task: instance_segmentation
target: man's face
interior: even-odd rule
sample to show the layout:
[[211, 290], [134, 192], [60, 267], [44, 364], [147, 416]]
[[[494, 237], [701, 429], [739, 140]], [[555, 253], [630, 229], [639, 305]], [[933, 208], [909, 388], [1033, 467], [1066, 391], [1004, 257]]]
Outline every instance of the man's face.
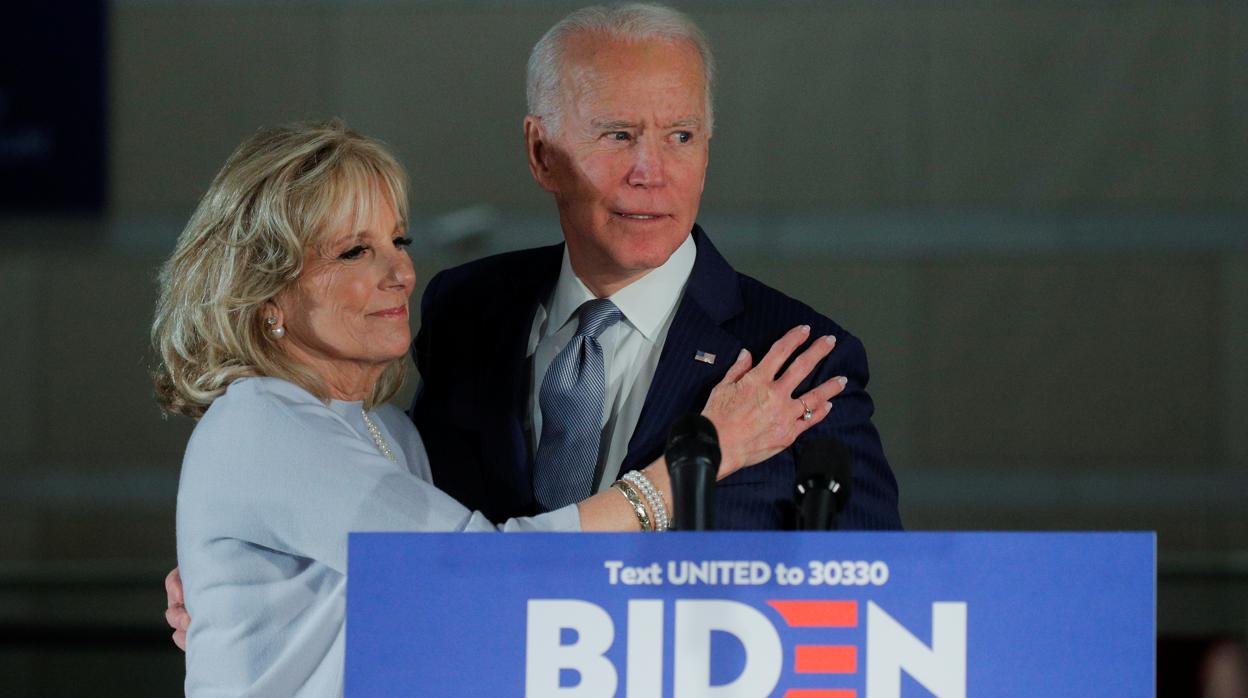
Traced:
[[661, 41], [621, 42], [586, 36], [573, 39], [567, 53], [569, 68], [562, 81], [564, 100], [558, 132], [552, 136], [533, 116], [525, 122], [531, 169], [539, 184], [555, 195], [573, 269], [592, 291], [607, 296], [664, 263], [689, 233], [695, 221], [706, 174], [709, 141], [702, 62], [697, 50], [686, 42]]

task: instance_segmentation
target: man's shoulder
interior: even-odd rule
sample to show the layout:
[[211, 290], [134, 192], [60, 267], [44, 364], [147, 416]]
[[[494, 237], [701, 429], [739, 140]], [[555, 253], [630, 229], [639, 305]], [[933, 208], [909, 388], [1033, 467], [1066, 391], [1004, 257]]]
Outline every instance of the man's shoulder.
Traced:
[[516, 342], [527, 336], [535, 308], [557, 279], [562, 258], [562, 244], [547, 247], [526, 249], [489, 256], [444, 270], [431, 278], [422, 295], [420, 329], [413, 345], [413, 355], [427, 387], [431, 386], [437, 373], [444, 377], [437, 380], [458, 383], [453, 377], [455, 366], [493, 366], [515, 349]]
[[838, 337], [848, 334], [843, 327], [809, 305], [738, 270], [719, 252], [705, 231], [699, 226], [695, 226], [693, 233], [699, 246], [699, 258], [688, 291], [711, 317], [749, 344], [765, 341], [769, 343], [797, 325], [809, 324], [815, 334], [832, 334]]
[[835, 321], [809, 305], [748, 275], [737, 272], [738, 285], [744, 310], [732, 321], [740, 332], [777, 338], [796, 325], [807, 324], [811, 326], [813, 335], [831, 334], [840, 338], [850, 335], [848, 331]]
[[487, 296], [497, 294], [500, 289], [512, 289], [518, 282], [528, 279], [539, 279], [546, 274], [545, 269], [552, 266], [556, 275], [562, 256], [562, 244], [550, 246], [517, 250], [492, 255], [474, 260], [440, 271], [430, 280], [429, 287], [435, 288], [439, 294], [462, 294]]

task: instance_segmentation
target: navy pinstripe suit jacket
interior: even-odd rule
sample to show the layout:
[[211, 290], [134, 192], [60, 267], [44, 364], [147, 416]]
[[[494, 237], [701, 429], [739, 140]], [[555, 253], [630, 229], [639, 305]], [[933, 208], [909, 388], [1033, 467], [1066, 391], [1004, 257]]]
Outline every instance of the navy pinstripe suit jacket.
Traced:
[[[865, 389], [868, 379], [867, 361], [861, 341], [809, 307], [733, 270], [698, 226], [693, 227], [697, 258], [668, 336], [621, 471], [643, 467], [662, 454], [669, 426], [681, 415], [698, 411], [742, 347], [758, 359], [786, 331], [801, 323], [812, 325], [812, 337], [835, 334], [838, 345], [799, 391], [838, 374], [850, 379], [828, 418], [804, 434], [794, 447], [719, 482], [716, 492], [716, 527], [720, 529], [793, 529], [794, 452], [805, 440], [831, 433], [845, 443], [854, 455], [852, 495], [838, 522], [842, 529], [900, 529], [896, 483], [871, 420], [873, 405]], [[494, 520], [538, 513], [532, 486], [532, 460], [524, 426], [531, 366], [525, 356], [536, 306], [548, 298], [559, 275], [563, 244], [492, 256], [441, 272], [430, 281], [422, 299], [421, 327], [412, 349], [423, 382], [410, 411], [428, 450], [435, 484], [470, 508], [478, 509]], [[720, 358], [714, 365], [692, 359], [700, 349]]]

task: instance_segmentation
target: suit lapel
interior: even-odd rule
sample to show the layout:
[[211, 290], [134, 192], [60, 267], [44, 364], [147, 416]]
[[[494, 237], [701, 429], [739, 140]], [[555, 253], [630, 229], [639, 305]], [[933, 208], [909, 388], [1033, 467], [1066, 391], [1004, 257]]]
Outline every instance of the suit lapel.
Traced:
[[[699, 227], [695, 225], [693, 235], [697, 250], [695, 264], [664, 343], [664, 347], [620, 472], [643, 467], [662, 453], [670, 426], [678, 417], [686, 413], [700, 411], [706, 396], [727, 371], [742, 347], [741, 342], [720, 325], [741, 312], [743, 306], [735, 272], [719, 254]], [[698, 351], [716, 355], [714, 363], [710, 364], [694, 359]]]

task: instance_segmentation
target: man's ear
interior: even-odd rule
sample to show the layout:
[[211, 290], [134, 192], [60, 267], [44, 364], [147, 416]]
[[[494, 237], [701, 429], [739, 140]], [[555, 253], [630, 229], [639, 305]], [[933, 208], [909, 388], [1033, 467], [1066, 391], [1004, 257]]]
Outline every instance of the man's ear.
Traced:
[[523, 121], [523, 127], [528, 163], [531, 174], [536, 182], [545, 190], [554, 193], [556, 190], [550, 164], [553, 153], [540, 117], [528, 114]]

